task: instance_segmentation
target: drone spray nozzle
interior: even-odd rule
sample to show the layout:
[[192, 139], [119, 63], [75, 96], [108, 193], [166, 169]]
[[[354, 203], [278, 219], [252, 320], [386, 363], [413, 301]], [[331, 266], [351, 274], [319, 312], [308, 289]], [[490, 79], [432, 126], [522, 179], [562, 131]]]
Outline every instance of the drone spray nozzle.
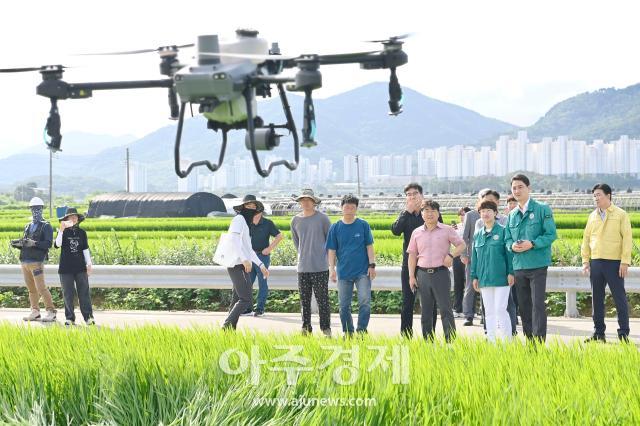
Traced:
[[168, 101], [170, 109], [170, 119], [173, 120], [178, 120], [179, 116], [179, 108], [176, 91], [175, 91], [174, 87], [172, 87], [168, 89]]
[[312, 90], [310, 89], [305, 90], [305, 95], [303, 107], [303, 126], [302, 130], [303, 140], [301, 146], [303, 147], [310, 148], [318, 145], [315, 139], [316, 133], [316, 129], [315, 112], [312, 97]]
[[396, 68], [392, 66], [389, 84], [389, 107], [390, 109], [389, 114], [394, 116], [399, 115], [402, 111], [402, 100], [403, 102], [402, 90], [397, 77], [396, 72]]
[[60, 151], [61, 141], [62, 137], [60, 132], [61, 128], [61, 121], [57, 106], [57, 98], [51, 98], [51, 107], [48, 118], [46, 123], [45, 130], [50, 139], [47, 141], [45, 140], [46, 144], [51, 151], [54, 152]]

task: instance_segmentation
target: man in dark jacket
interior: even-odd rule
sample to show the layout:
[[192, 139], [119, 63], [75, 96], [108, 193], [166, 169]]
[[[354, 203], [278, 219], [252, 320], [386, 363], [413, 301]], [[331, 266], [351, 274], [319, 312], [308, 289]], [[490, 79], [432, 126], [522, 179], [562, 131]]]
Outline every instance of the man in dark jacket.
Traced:
[[[401, 313], [401, 334], [407, 337], [412, 337], [413, 329], [413, 314], [416, 294], [411, 288], [409, 284], [408, 256], [407, 249], [411, 236], [412, 232], [417, 228], [425, 224], [421, 214], [421, 206], [423, 199], [423, 189], [420, 184], [413, 182], [407, 185], [404, 189], [406, 200], [406, 207], [404, 211], [400, 213], [397, 219], [392, 225], [391, 230], [394, 235], [398, 236], [403, 235], [403, 259], [401, 273], [402, 294], [403, 298]], [[434, 315], [433, 324], [435, 325], [437, 312], [434, 305]]]
[[[52, 247], [53, 235], [53, 230], [51, 226], [43, 217], [44, 202], [39, 197], [35, 197], [30, 200], [29, 206], [32, 214], [32, 221], [26, 225], [22, 239], [12, 241], [13, 246], [20, 249], [20, 260], [25, 282], [28, 289], [31, 309], [31, 314], [23, 318], [26, 321], [38, 321], [51, 322], [56, 320], [56, 313], [51, 294], [45, 285], [44, 272], [44, 262], [48, 257], [48, 250]], [[39, 303], [40, 296], [43, 298], [47, 313], [41, 317]]]

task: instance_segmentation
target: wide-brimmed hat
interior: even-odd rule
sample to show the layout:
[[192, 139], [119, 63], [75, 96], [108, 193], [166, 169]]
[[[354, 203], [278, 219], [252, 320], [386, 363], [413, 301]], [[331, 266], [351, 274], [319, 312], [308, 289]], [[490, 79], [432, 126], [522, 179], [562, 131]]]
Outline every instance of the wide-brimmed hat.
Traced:
[[257, 212], [262, 212], [264, 211], [264, 207], [263, 203], [257, 200], [255, 196], [255, 195], [250, 194], [246, 194], [242, 201], [232, 207], [237, 212], [241, 210], [243, 206], [249, 203], [255, 203]]
[[308, 198], [313, 200], [316, 205], [321, 203], [321, 200], [317, 197], [315, 195], [313, 190], [306, 188], [308, 189], [303, 189], [302, 194], [295, 198], [295, 201], [299, 201], [304, 198]]
[[78, 212], [76, 208], [74, 208], [70, 207], [69, 209], [68, 207], [65, 213], [65, 217], [59, 218], [59, 221], [63, 221], [67, 220], [70, 216], [74, 215], [78, 216], [78, 223], [82, 222], [85, 218], [85, 216], [79, 213]]

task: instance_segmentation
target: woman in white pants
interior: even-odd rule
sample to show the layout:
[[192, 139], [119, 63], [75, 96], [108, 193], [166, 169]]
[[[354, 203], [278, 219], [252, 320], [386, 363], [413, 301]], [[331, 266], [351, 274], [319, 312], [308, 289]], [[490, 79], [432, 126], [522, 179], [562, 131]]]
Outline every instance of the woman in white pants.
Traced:
[[511, 323], [507, 308], [510, 291], [510, 287], [515, 283], [513, 269], [512, 254], [506, 248], [504, 238], [505, 228], [495, 221], [499, 206], [493, 201], [483, 201], [479, 207], [479, 212], [484, 225], [474, 234], [474, 243], [472, 255], [470, 276], [475, 290], [481, 292], [485, 310], [487, 339], [493, 343], [497, 336], [507, 339], [512, 337]]

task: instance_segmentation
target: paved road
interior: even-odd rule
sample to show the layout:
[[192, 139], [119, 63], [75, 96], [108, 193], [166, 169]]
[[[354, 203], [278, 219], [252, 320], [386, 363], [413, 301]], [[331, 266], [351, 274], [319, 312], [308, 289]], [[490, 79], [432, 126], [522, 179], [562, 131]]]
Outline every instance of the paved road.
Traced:
[[[158, 311], [95, 311], [97, 325], [109, 327], [124, 327], [148, 325], [163, 325], [183, 327], [220, 327], [226, 316], [225, 312], [180, 312]], [[238, 326], [238, 330], [251, 330], [261, 332], [275, 332], [296, 333], [300, 331], [301, 321], [299, 314], [267, 313], [263, 317], [241, 316]], [[592, 322], [590, 318], [578, 318], [548, 317], [548, 340], [560, 339], [564, 341], [570, 341], [574, 339], [583, 339], [592, 333]], [[372, 315], [369, 327], [370, 334], [380, 334], [392, 336], [398, 334], [400, 321], [399, 315]], [[0, 309], [0, 323], [8, 323], [20, 325], [27, 325], [21, 318], [29, 313], [26, 309]], [[483, 329], [478, 320], [474, 322], [474, 326], [464, 327], [462, 319], [455, 319], [458, 333], [465, 336], [483, 336]], [[617, 341], [616, 333], [617, 325], [615, 318], [607, 318], [607, 339], [612, 342]], [[640, 319], [631, 319], [631, 339], [636, 343], [640, 342]], [[332, 314], [332, 328], [334, 335], [340, 335], [341, 329], [338, 314]], [[420, 335], [420, 315], [415, 315], [414, 320], [415, 335]], [[312, 323], [315, 333], [320, 333], [317, 315], [314, 314]], [[59, 311], [57, 324], [63, 324], [64, 320], [63, 312]], [[32, 326], [40, 327], [52, 325], [33, 321]], [[440, 319], [438, 320], [437, 333], [442, 334]], [[518, 327], [520, 337], [522, 328]], [[83, 321], [77, 322], [83, 326]]]

